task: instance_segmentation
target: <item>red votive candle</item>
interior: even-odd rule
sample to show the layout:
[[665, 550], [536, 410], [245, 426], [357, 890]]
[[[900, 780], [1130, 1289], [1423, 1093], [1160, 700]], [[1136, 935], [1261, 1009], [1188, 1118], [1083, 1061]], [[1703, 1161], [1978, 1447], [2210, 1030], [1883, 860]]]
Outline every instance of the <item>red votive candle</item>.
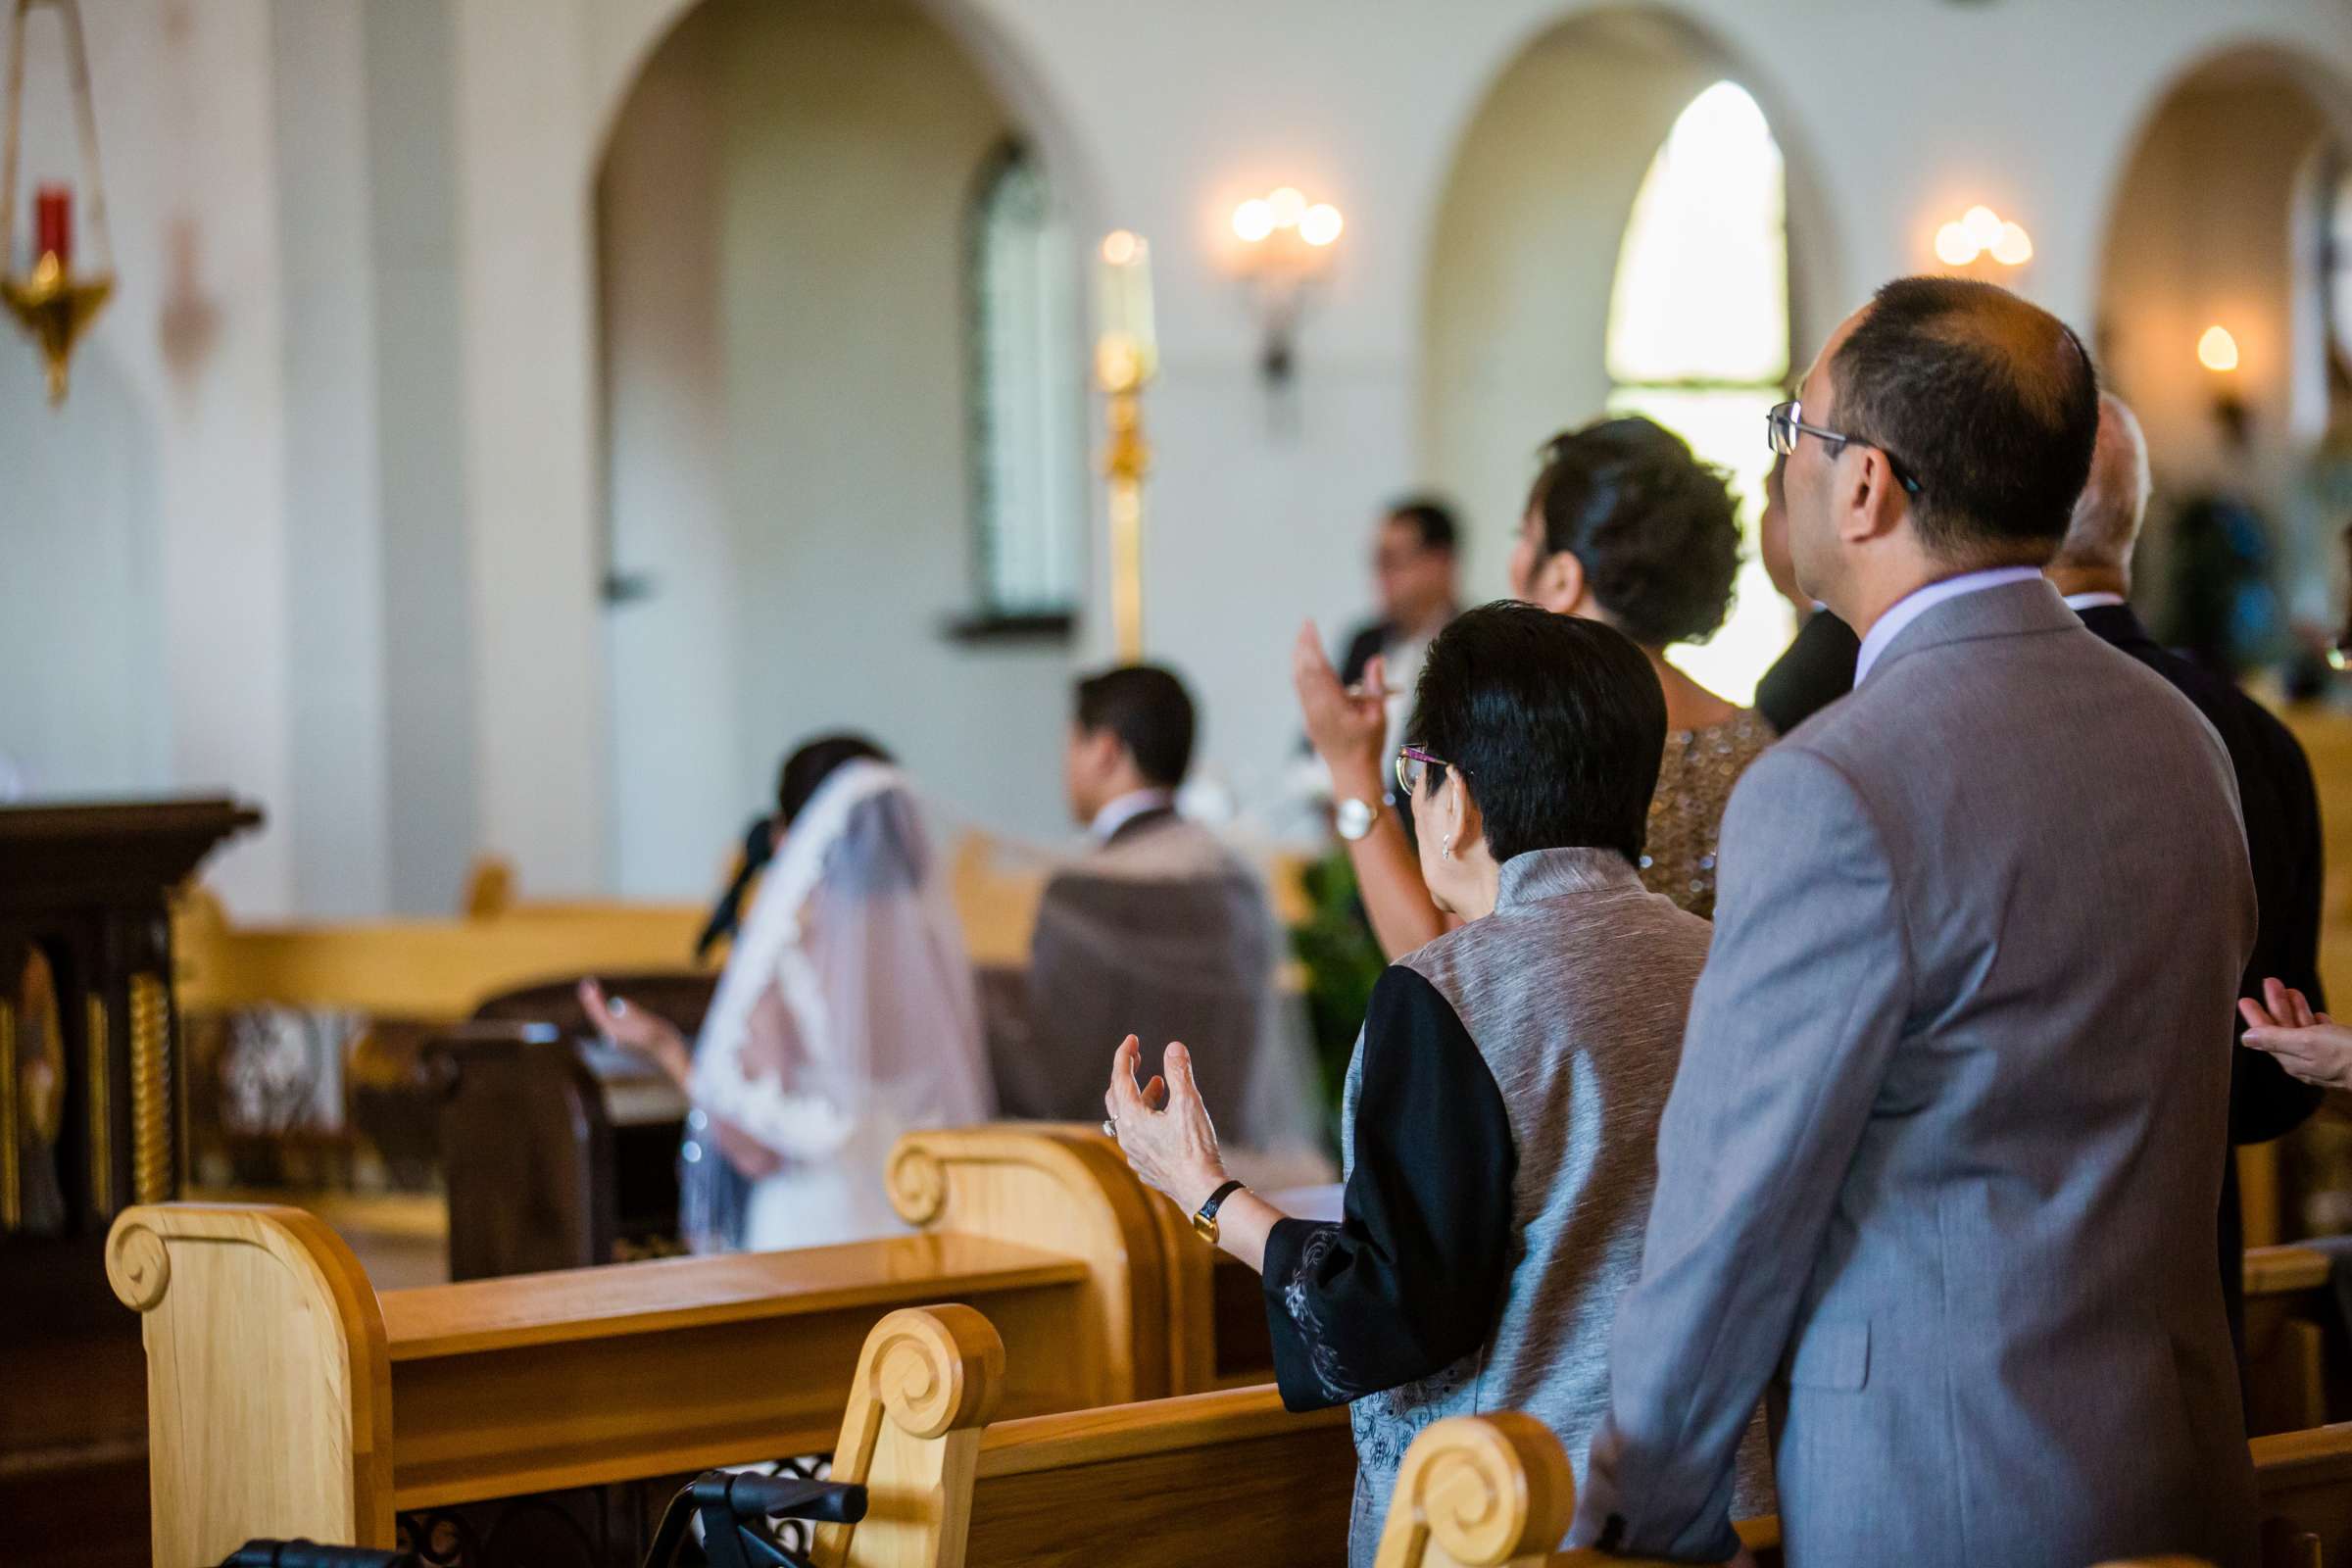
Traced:
[[42, 185], [36, 191], [36, 233], [35, 262], [44, 256], [55, 255], [60, 270], [70, 270], [72, 259], [72, 191], [64, 185]]

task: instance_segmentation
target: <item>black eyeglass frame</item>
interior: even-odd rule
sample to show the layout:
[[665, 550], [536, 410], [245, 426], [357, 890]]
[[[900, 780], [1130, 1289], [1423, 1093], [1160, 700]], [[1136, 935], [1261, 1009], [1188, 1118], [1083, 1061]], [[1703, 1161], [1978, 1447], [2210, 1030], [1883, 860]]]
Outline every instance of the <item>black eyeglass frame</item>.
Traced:
[[1834, 460], [1848, 444], [1865, 446], [1880, 453], [1886, 461], [1889, 470], [1908, 496], [1919, 497], [1925, 489], [1899, 458], [1882, 443], [1803, 422], [1801, 401], [1792, 399], [1774, 406], [1766, 415], [1768, 449], [1778, 457], [1792, 457], [1798, 435], [1811, 434], [1831, 448], [1830, 455]]

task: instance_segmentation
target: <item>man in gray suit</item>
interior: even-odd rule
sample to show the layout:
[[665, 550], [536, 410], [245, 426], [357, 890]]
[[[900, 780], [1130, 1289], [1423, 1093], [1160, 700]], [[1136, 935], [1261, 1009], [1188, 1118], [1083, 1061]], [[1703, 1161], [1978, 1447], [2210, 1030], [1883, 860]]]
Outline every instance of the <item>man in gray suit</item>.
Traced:
[[1730, 1558], [1733, 1456], [1751, 1410], [1770, 1386], [1781, 1512], [1790, 1568], [2076, 1568], [2107, 1558], [2181, 1551], [2232, 1566], [2255, 1561], [2253, 1484], [2211, 1239], [2227, 1128], [2232, 1002], [2255, 930], [2254, 898], [2229, 760], [2213, 731], [2162, 678], [2089, 633], [2036, 571], [2065, 533], [2097, 429], [2096, 376], [2076, 335], [2049, 316], [1987, 284], [1915, 277], [1890, 284], [1833, 336], [1793, 403], [1775, 411], [1798, 580], [1863, 635], [1854, 694], [1798, 727], [1744, 774], [1724, 818], [1717, 927], [1664, 1122], [1642, 1273], [1617, 1316], [1611, 1418], [1593, 1444], [1573, 1542], [1701, 1562]]

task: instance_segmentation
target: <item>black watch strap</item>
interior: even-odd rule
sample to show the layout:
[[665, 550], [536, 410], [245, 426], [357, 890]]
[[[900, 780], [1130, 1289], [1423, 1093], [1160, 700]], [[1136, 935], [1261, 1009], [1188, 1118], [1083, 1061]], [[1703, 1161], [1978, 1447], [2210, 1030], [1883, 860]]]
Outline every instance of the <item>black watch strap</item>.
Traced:
[[1237, 1179], [1229, 1179], [1215, 1190], [1197, 1212], [1199, 1218], [1213, 1221], [1224, 1200], [1247, 1184]]

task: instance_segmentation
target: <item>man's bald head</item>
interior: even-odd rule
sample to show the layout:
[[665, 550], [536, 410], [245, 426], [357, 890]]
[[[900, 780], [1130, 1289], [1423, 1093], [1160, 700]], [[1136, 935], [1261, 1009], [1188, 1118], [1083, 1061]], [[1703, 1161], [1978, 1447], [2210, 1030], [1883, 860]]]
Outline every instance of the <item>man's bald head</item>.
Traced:
[[2151, 483], [2147, 448], [2140, 425], [2132, 410], [2112, 393], [2101, 394], [2097, 436], [2088, 479], [2074, 508], [2069, 529], [2051, 565], [2052, 572], [2100, 573], [2117, 579], [2113, 592], [2128, 592], [2132, 555], [2150, 497]]
[[1967, 279], [1920, 276], [1888, 282], [1853, 321], [1830, 362], [1835, 428], [1886, 453], [1916, 486], [1908, 501], [1919, 543], [1935, 558], [1963, 566], [2046, 563], [2063, 537], [2089, 466], [2097, 423], [2097, 379], [2088, 355], [2075, 333], [2058, 318], [1995, 285]]

